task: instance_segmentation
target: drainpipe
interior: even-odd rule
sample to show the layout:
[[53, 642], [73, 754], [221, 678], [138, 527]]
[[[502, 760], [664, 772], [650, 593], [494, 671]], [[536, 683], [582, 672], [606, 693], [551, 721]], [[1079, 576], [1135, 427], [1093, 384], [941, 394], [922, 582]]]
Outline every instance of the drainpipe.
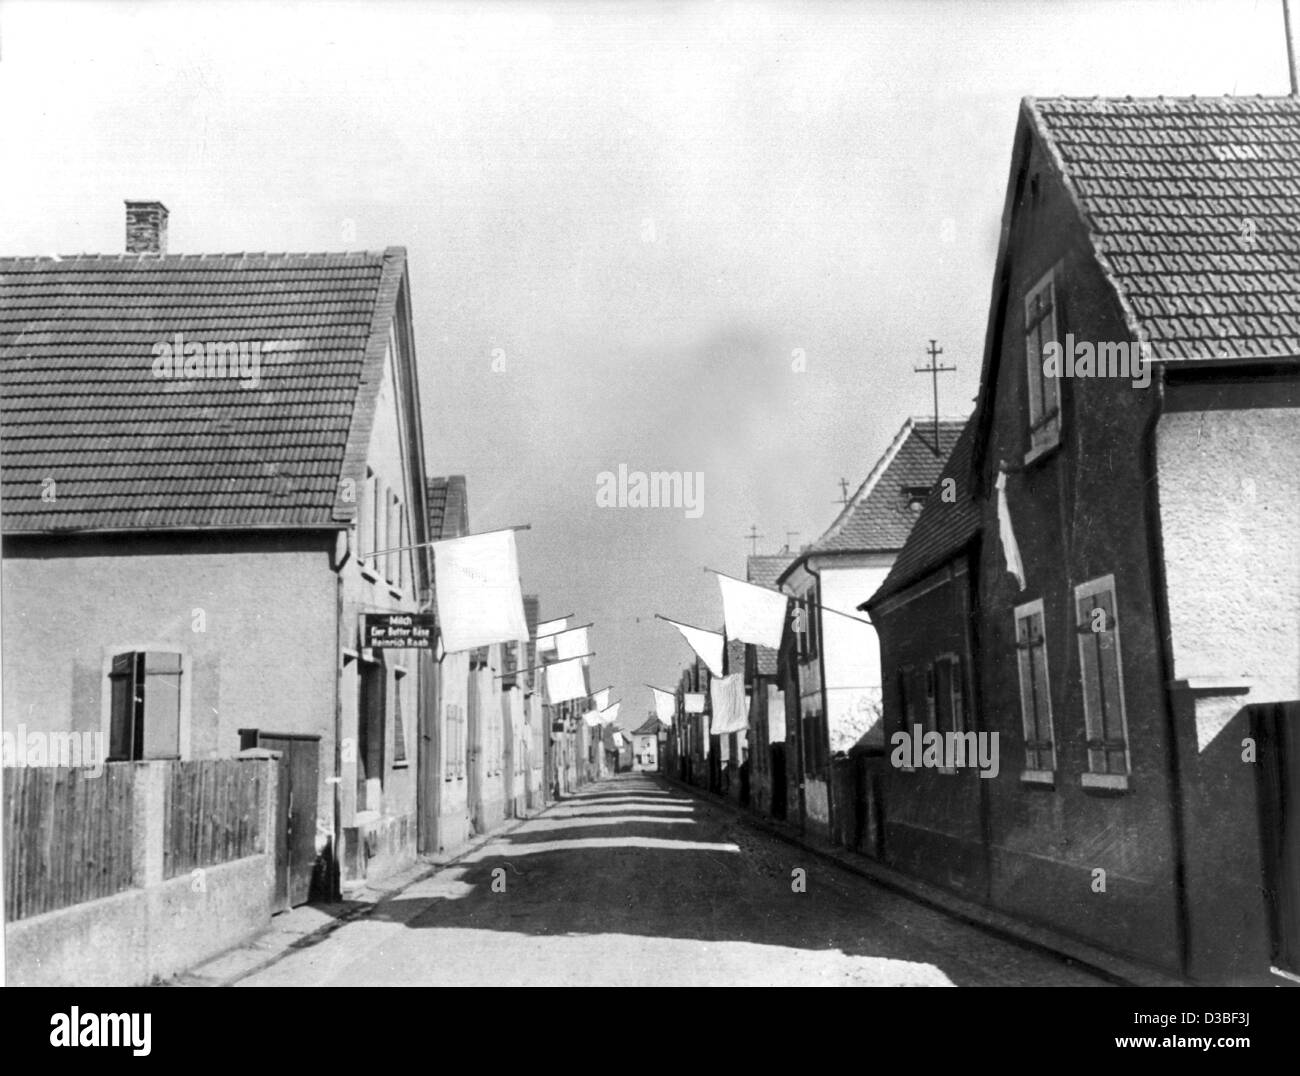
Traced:
[[1142, 433], [1142, 456], [1149, 558], [1159, 661], [1160, 688], [1165, 714], [1169, 748], [1168, 764], [1172, 789], [1171, 802], [1171, 822], [1177, 910], [1177, 939], [1180, 971], [1186, 976], [1190, 973], [1190, 928], [1186, 879], [1186, 840], [1180, 760], [1180, 743], [1176, 716], [1169, 688], [1174, 670], [1167, 584], [1164, 568], [1162, 531], [1157, 482], [1158, 477], [1156, 431], [1165, 406], [1165, 371], [1162, 365], [1157, 369], [1154, 381], [1155, 402]]
[[[340, 899], [342, 874], [341, 815], [342, 759], [342, 695], [344, 628], [343, 620], [344, 600], [343, 569], [351, 558], [352, 531], [349, 527], [336, 536], [334, 571], [336, 575], [336, 627], [334, 715], [333, 820], [333, 866], [330, 886], [332, 899]], [[341, 558], [338, 552], [339, 538], [342, 539], [343, 548]]]

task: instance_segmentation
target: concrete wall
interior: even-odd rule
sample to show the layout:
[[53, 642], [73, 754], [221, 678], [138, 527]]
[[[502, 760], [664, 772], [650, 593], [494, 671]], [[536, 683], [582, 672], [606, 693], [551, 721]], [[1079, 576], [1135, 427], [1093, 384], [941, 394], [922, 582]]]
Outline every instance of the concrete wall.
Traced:
[[6, 981], [10, 986], [136, 986], [169, 977], [248, 940], [269, 926], [271, 889], [266, 883], [269, 856], [257, 855], [205, 869], [204, 888], [199, 892], [188, 874], [146, 889], [135, 889], [5, 925]]
[[[1188, 896], [1190, 972], [1199, 979], [1216, 982], [1249, 981], [1270, 964], [1272, 937], [1261, 889], [1264, 868], [1259, 829], [1258, 764], [1246, 751], [1254, 736], [1247, 705], [1300, 699], [1300, 576], [1295, 563], [1295, 536], [1300, 533], [1300, 410], [1270, 406], [1277, 398], [1257, 399], [1257, 408], [1178, 411], [1161, 416], [1157, 432], [1160, 509], [1176, 688], [1174, 693], [1185, 830], [1195, 838], [1187, 842], [1185, 872]], [[1170, 406], [1183, 403], [1170, 391]]]

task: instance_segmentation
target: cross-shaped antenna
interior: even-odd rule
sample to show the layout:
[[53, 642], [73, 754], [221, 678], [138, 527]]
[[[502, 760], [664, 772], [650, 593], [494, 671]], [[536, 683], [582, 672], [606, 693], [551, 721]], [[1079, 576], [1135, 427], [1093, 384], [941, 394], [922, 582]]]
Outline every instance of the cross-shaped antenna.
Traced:
[[751, 543], [751, 555], [756, 555], [757, 540], [763, 536], [757, 530], [756, 525], [751, 524], [750, 533], [745, 536]]
[[942, 348], [937, 347], [937, 342], [931, 338], [929, 342], [928, 354], [930, 359], [930, 366], [914, 367], [914, 372], [930, 373], [932, 375], [934, 400], [934, 442], [931, 447], [937, 457], [942, 457], [939, 438], [938, 374], [944, 372], [952, 372], [956, 370], [956, 366], [942, 366], [937, 363], [938, 358], [943, 352]]
[[842, 492], [841, 498], [833, 502], [843, 506], [847, 504], [849, 500], [848, 491], [849, 484], [847, 479], [842, 477], [839, 481]]

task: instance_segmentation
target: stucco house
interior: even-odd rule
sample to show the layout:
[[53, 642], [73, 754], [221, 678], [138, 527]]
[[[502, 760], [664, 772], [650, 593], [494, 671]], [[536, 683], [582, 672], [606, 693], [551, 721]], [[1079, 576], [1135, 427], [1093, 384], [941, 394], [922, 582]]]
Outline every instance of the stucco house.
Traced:
[[1300, 821], [1296, 814], [1300, 704], [1300, 235], [1300, 101], [1294, 98], [1024, 99], [1015, 136], [976, 413], [951, 466], [959, 500], [929, 503], [892, 574], [866, 605], [883, 636], [886, 725], [891, 732], [917, 721], [996, 736], [1001, 760], [995, 777], [899, 766], [888, 793], [887, 855], [893, 862], [1017, 914], [1205, 982], [1255, 982], [1300, 974]]
[[428, 608], [430, 569], [427, 541], [423, 446], [406, 251], [333, 254], [171, 254], [166, 252], [167, 209], [159, 202], [128, 203], [128, 254], [0, 258], [0, 471], [2, 475], [4, 716], [34, 729], [99, 733], [111, 759], [214, 759], [259, 742], [292, 752], [296, 831], [313, 833], [298, 868], [345, 882], [391, 870], [415, 856], [420, 679], [430, 671], [427, 651], [371, 649], [362, 644], [363, 614], [415, 614]]
[[631, 736], [632, 762], [631, 767], [634, 772], [657, 772], [659, 765], [659, 731], [666, 727], [652, 714], [646, 721], [626, 735]]
[[880, 718], [881, 682], [878, 639], [856, 607], [880, 586], [898, 554], [964, 423], [958, 420], [933, 418], [910, 417], [824, 534], [793, 557], [777, 579], [777, 585], [793, 597], [794, 654], [782, 680], [790, 739], [797, 737], [796, 751], [803, 826], [824, 839], [832, 836], [832, 760], [859, 744], [882, 749]]

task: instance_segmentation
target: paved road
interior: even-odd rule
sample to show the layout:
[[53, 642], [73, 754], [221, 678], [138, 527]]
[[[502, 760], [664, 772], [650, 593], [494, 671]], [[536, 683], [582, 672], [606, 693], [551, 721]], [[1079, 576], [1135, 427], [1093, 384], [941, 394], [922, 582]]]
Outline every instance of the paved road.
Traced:
[[[239, 983], [243, 985], [1104, 985], [1086, 973], [948, 918], [748, 827], [725, 810], [651, 777], [624, 775], [593, 786], [378, 906], [375, 911]], [[806, 870], [806, 893], [793, 892], [792, 870]]]

